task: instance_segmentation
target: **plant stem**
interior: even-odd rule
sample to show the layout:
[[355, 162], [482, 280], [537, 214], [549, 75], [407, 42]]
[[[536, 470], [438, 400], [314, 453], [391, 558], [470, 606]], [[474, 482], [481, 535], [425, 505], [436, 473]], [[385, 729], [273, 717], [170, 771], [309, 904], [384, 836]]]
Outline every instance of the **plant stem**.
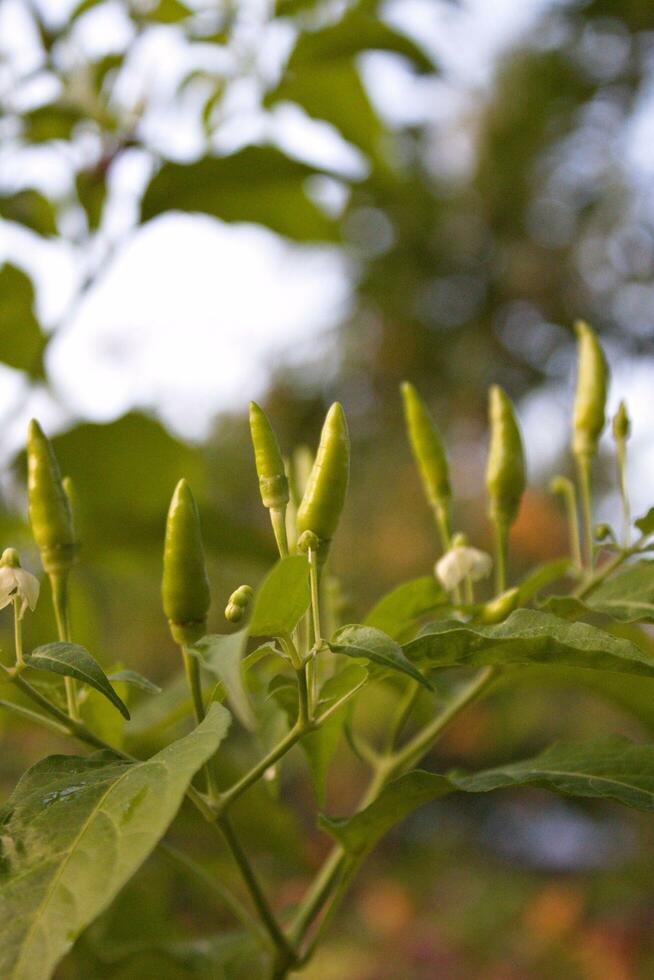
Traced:
[[643, 533], [632, 546], [619, 552], [602, 566], [571, 594], [578, 598], [584, 598], [593, 591], [618, 567], [629, 557], [639, 552], [642, 546], [650, 535]]
[[581, 548], [581, 539], [577, 507], [576, 491], [574, 483], [570, 480], [566, 480], [563, 493], [565, 502], [569, 532], [569, 544], [571, 557], [576, 568], [580, 571], [583, 566]]
[[616, 439], [616, 446], [617, 473], [622, 506], [622, 534], [623, 546], [626, 550], [630, 545], [630, 526], [631, 522], [630, 507], [626, 479], [626, 443], [625, 439]]
[[0, 700], [0, 707], [10, 711], [28, 721], [39, 724], [59, 735], [70, 736], [70, 732], [68, 728], [48, 717], [33, 711], [21, 705], [10, 702], [4, 700]]
[[279, 553], [282, 558], [287, 557], [289, 553], [286, 523], [286, 508], [271, 508], [269, 512], [272, 526]]
[[410, 679], [406, 687], [402, 697], [398, 703], [389, 727], [386, 740], [385, 749], [387, 753], [391, 753], [394, 749], [419, 695], [420, 686], [417, 682]]
[[[427, 751], [449, 723], [467, 706], [487, 689], [497, 672], [496, 667], [485, 667], [475, 676], [442, 711], [439, 715], [399, 751], [380, 763], [357, 810], [364, 810], [375, 799], [390, 780], [412, 765]], [[358, 858], [348, 858], [342, 847], [337, 846], [331, 851], [302, 902], [290, 927], [289, 934], [295, 946], [301, 942], [322, 907], [334, 888], [340, 873], [342, 878], [333, 893], [336, 904], [341, 900], [354, 873], [365, 856]], [[301, 961], [306, 963], [314, 947], [313, 943]], [[331, 919], [332, 913], [331, 908], [327, 914]]]
[[[68, 591], [68, 572], [54, 573], [49, 575], [52, 593], [52, 598], [59, 640], [69, 642], [71, 638], [70, 629]], [[69, 716], [75, 721], [79, 721], [80, 717], [77, 698], [77, 690], [74, 678], [64, 677], [68, 711]]]
[[210, 892], [218, 898], [246, 928], [258, 933], [263, 942], [268, 943], [268, 935], [259, 921], [252, 916], [238, 898], [233, 895], [231, 891], [210, 875], [206, 869], [187, 854], [179, 850], [165, 841], [159, 841], [159, 848], [166, 857], [174, 864], [192, 874]]
[[594, 564], [593, 541], [592, 510], [591, 469], [591, 457], [585, 454], [577, 456], [578, 479], [580, 488], [584, 535], [586, 565], [589, 571], [593, 571]]
[[495, 548], [495, 591], [498, 596], [506, 590], [508, 546], [508, 527], [506, 523], [498, 518], [494, 524]]
[[260, 886], [247, 857], [226, 815], [224, 814], [218, 819], [217, 824], [238, 867], [265, 928], [272, 942], [278, 951], [280, 958], [287, 966], [297, 962], [297, 957], [295, 951], [277, 921]]
[[14, 634], [15, 644], [16, 666], [21, 670], [25, 665], [23, 654], [22, 631], [22, 624], [20, 616], [20, 610], [21, 600], [17, 594], [13, 600], [14, 622]]
[[265, 773], [267, 769], [275, 763], [290, 750], [308, 729], [307, 726], [297, 723], [275, 747], [239, 780], [228, 789], [221, 793], [215, 804], [214, 816], [224, 814], [234, 801], [239, 797]]
[[[197, 724], [201, 723], [206, 715], [202, 692], [199, 660], [185, 647], [181, 647], [186, 676], [193, 703], [195, 717]], [[218, 798], [220, 794], [214, 769], [211, 760], [203, 766], [209, 795], [212, 800]]]

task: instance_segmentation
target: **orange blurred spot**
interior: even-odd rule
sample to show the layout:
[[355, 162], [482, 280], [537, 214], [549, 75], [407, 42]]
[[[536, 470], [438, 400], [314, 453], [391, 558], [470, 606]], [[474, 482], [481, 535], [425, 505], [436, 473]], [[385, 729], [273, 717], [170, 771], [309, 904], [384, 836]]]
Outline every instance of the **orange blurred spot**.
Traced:
[[555, 882], [541, 890], [526, 907], [523, 916], [525, 928], [537, 939], [548, 943], [562, 939], [577, 925], [583, 913], [584, 900], [581, 892], [572, 886]]
[[518, 517], [511, 531], [511, 543], [518, 553], [526, 559], [546, 560], [565, 556], [568, 552], [568, 530], [561, 510], [550, 496], [538, 490], [527, 489], [523, 497]]
[[414, 917], [415, 910], [411, 899], [407, 891], [398, 883], [388, 880], [377, 880], [374, 885], [363, 892], [359, 897], [358, 904], [361, 917], [371, 931], [378, 935], [391, 938], [406, 931], [411, 924]]

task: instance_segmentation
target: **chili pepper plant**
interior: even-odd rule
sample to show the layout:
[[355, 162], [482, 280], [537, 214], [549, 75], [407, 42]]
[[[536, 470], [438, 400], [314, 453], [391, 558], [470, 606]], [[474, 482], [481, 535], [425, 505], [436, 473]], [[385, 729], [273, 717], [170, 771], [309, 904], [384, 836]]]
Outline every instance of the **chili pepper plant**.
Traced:
[[[210, 868], [171, 846], [166, 836], [183, 803], [212, 828], [231, 854], [243, 887], [235, 891], [216, 880], [214, 892], [236, 921], [215, 965], [221, 976], [282, 978], [300, 973], [311, 960], [367, 856], [385, 834], [414, 809], [445, 795], [536, 785], [567, 796], [607, 798], [640, 810], [654, 810], [654, 747], [615, 736], [580, 742], [557, 742], [537, 756], [478, 771], [433, 771], [420, 766], [449, 724], [472, 703], [534, 667], [573, 667], [592, 672], [654, 676], [654, 660], [642, 643], [632, 642], [615, 625], [654, 623], [654, 508], [632, 523], [625, 477], [629, 418], [622, 402], [612, 424], [621, 515], [621, 533], [593, 525], [593, 470], [606, 413], [608, 371], [601, 347], [590, 326], [578, 324], [579, 358], [571, 446], [579, 480], [556, 476], [551, 489], [563, 498], [569, 529], [569, 555], [535, 568], [517, 582], [511, 577], [510, 534], [527, 481], [522, 437], [509, 396], [495, 385], [489, 399], [490, 442], [486, 473], [488, 516], [494, 530], [494, 557], [478, 549], [452, 522], [452, 495], [446, 448], [425, 403], [410, 382], [401, 386], [407, 434], [442, 547], [433, 573], [401, 584], [379, 600], [360, 624], [337, 624], [327, 588], [330, 548], [346, 500], [350, 449], [345, 413], [339, 403], [330, 407], [311, 469], [304, 451], [285, 460], [270, 422], [260, 407], [251, 405], [250, 424], [261, 499], [268, 511], [280, 558], [256, 589], [238, 582], [227, 606], [225, 634], [206, 634], [210, 595], [198, 506], [185, 479], [174, 489], [165, 531], [162, 590], [163, 610], [186, 677], [192, 711], [185, 734], [147, 758], [133, 756], [94, 729], [83, 710], [90, 696], [106, 698], [127, 721], [130, 713], [118, 691], [135, 684], [146, 698], [159, 698], [155, 685], [131, 669], [108, 676], [91, 653], [75, 642], [69, 614], [70, 572], [79, 555], [71, 484], [62, 479], [53, 449], [36, 421], [30, 424], [27, 447], [29, 515], [55, 614], [56, 639], [29, 652], [23, 647], [23, 619], [37, 602], [40, 582], [21, 565], [17, 550], [7, 546], [0, 562], [0, 602], [14, 613], [15, 655], [1, 664], [5, 694], [0, 708], [77, 743], [86, 754], [50, 755], [23, 775], [2, 812], [0, 879], [0, 976], [6, 980], [46, 980], [79, 936], [105, 909], [156, 848], [166, 851], [200, 887], [198, 903], [212, 882]], [[232, 806], [260, 781], [278, 780], [285, 755], [303, 749], [316, 787], [316, 821], [332, 848], [295, 905], [282, 908], [244, 846]], [[323, 801], [327, 765], [338, 765], [340, 732], [369, 770], [369, 780], [354, 811], [345, 813], [337, 800]], [[261, 716], [270, 704], [277, 705], [282, 735], [234, 779], [225, 776], [220, 746], [236, 728], [259, 751]], [[392, 703], [374, 741], [357, 730], [355, 706], [380, 684]], [[494, 567], [494, 585], [483, 583]]]

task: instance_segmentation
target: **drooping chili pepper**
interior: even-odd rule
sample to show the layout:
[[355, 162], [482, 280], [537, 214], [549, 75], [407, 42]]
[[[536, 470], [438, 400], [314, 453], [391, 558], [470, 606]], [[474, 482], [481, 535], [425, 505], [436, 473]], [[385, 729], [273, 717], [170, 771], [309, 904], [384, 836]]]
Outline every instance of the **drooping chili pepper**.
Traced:
[[74, 563], [77, 551], [70, 503], [64, 489], [58, 464], [53, 448], [36, 420], [29, 423], [27, 446], [28, 486], [28, 503], [29, 517], [33, 535], [40, 552], [44, 570], [50, 575], [66, 574]]
[[254, 594], [253, 590], [249, 585], [245, 584], [236, 589], [231, 595], [226, 606], [224, 615], [229, 622], [236, 623], [240, 622], [243, 618], [251, 601]]
[[524, 450], [522, 439], [511, 401], [500, 386], [494, 384], [489, 393], [490, 444], [486, 472], [486, 483], [489, 500], [489, 515], [495, 527], [496, 552], [495, 557], [496, 590], [499, 594], [505, 591], [509, 528], [515, 521], [526, 482]]
[[508, 590], [482, 606], [479, 615], [479, 621], [484, 624], [493, 624], [501, 622], [517, 607], [520, 594], [519, 587], [515, 587]]
[[308, 530], [314, 533], [319, 542], [318, 559], [321, 563], [325, 560], [331, 540], [336, 530], [344, 504], [349, 478], [350, 443], [346, 419], [342, 406], [335, 402], [330, 408], [325, 419], [317, 453], [297, 515], [297, 529], [300, 536]]
[[190, 486], [184, 478], [177, 485], [171, 501], [166, 524], [162, 586], [163, 608], [169, 623], [173, 639], [182, 646], [194, 643], [206, 632], [207, 615], [210, 604], [210, 596], [198, 510]]
[[589, 325], [582, 321], [578, 321], [575, 326], [578, 342], [578, 365], [573, 427], [573, 453], [578, 457], [592, 458], [596, 453], [598, 441], [605, 424], [605, 409], [607, 397], [608, 369], [604, 353], [596, 335]]

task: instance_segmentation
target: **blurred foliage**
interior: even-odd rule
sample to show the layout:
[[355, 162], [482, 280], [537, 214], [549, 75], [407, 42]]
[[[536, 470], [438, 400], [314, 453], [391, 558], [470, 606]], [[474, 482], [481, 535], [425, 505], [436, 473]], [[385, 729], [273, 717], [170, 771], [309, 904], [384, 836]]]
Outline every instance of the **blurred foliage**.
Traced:
[[[567, 376], [573, 318], [588, 317], [617, 351], [643, 353], [651, 342], [654, 289], [654, 214], [650, 188], [624, 148], [652, 83], [654, 14], [651, 0], [589, 0], [545, 4], [528, 36], [504, 54], [489, 86], [456, 122], [390, 123], [370, 95], [361, 68], [370, 52], [383, 52], [442, 95], [452, 83], [417, 37], [399, 30], [404, 0], [394, 3], [394, 17], [376, 0], [335, 4], [318, 0], [278, 0], [274, 11], [240, 3], [81, 1], [65, 17], [45, 0], [12, 0], [30, 58], [18, 54], [22, 38], [1, 39], [0, 63], [0, 221], [74, 250], [79, 271], [78, 290], [62, 323], [42, 325], [34, 287], [22, 269], [9, 262], [0, 268], [0, 360], [22, 377], [24, 397], [47, 387], [47, 345], [102, 276], [107, 260], [140, 226], [169, 210], [200, 212], [226, 222], [258, 222], [298, 243], [339, 242], [353, 263], [354, 304], [333, 341], [337, 366], [323, 377], [320, 364], [283, 369], [272, 379], [268, 402], [286, 450], [316, 434], [326, 402], [336, 395], [346, 404], [355, 442], [352, 492], [333, 567], [347, 570], [342, 618], [364, 614], [385, 587], [431, 570], [436, 539], [401, 437], [396, 384], [409, 376], [426, 395], [450, 437], [460, 489], [457, 519], [483, 545], [486, 523], [478, 493], [486, 386], [498, 380], [516, 397]], [[588, 978], [602, 980], [651, 976], [651, 828], [608, 807], [537, 800], [514, 805], [511, 798], [451, 802], [420, 812], [380, 851], [310, 977], [382, 980], [386, 977]], [[176, 725], [175, 657], [159, 607], [160, 550], [167, 501], [178, 476], [188, 476], [201, 504], [215, 594], [211, 630], [224, 632], [220, 609], [236, 584], [259, 581], [274, 549], [260, 506], [244, 418], [221, 418], [207, 447], [184, 446], [152, 418], [131, 414], [105, 426], [73, 419], [55, 443], [64, 470], [75, 480], [84, 548], [74, 587], [74, 633], [105, 663], [137, 667], [167, 687], [161, 702], [161, 740]], [[81, 942], [59, 973], [60, 977], [214, 976], [190, 938], [222, 926], [173, 871], [153, 857], [146, 878], [135, 881]], [[492, 729], [487, 706], [479, 706], [449, 733], [441, 752], [454, 763], [539, 745], [545, 734], [583, 734], [591, 726], [650, 732], [653, 719], [643, 684], [622, 679], [593, 694], [571, 694], [570, 677], [549, 678], [519, 699], [494, 696]], [[276, 848], [282, 860], [269, 870], [289, 904], [327, 845], [304, 821], [299, 753], [284, 772], [284, 791], [298, 802], [294, 820], [262, 789], [238, 809], [254, 851]], [[286, 103], [333, 128], [361, 157], [355, 176], [289, 156], [270, 134], [255, 145], [220, 141], [235, 119], [233, 93], [246, 82], [263, 121]], [[514, 536], [518, 563], [555, 557], [565, 549], [565, 528], [549, 500], [536, 488], [528, 494]], [[498, 841], [512, 825], [518, 839], [538, 817], [545, 842], [561, 833], [599, 835], [600, 867], [585, 867], [577, 851], [560, 865], [538, 840], [513, 853], [500, 852]], [[4, 542], [22, 547], [32, 568], [37, 562], [23, 521], [23, 460], [3, 487], [1, 522]], [[18, 725], [6, 733], [1, 777], [7, 791], [22, 768], [44, 752], [41, 735]], [[117, 171], [130, 158], [145, 161], [148, 177], [129, 223], [115, 221]], [[191, 116], [198, 134], [195, 159], [170, 157], [156, 125], [164, 113]], [[184, 48], [183, 71], [169, 72], [166, 54], [148, 83], [138, 76], [139, 58], [164, 38]], [[328, 793], [342, 811], [356, 796], [360, 772], [354, 755], [349, 769], [330, 774]], [[31, 646], [52, 638], [52, 621], [45, 602], [28, 625]], [[175, 831], [202, 854], [207, 846], [186, 813]], [[130, 947], [136, 914], [153, 936], [150, 951]], [[610, 867], [605, 833], [623, 842], [620, 862]], [[118, 18], [123, 28], [98, 46], [107, 15]], [[45, 177], [48, 159], [66, 176], [54, 189]], [[287, 54], [268, 58], [271, 39], [285, 36]], [[320, 188], [338, 189], [337, 207], [325, 207]], [[240, 764], [245, 747], [236, 739], [226, 766]], [[110, 926], [126, 943], [110, 951], [104, 940]], [[225, 856], [216, 857], [216, 871], [232, 882]], [[382, 691], [364, 726], [385, 709]], [[636, 700], [641, 710], [627, 717], [618, 706]]]

